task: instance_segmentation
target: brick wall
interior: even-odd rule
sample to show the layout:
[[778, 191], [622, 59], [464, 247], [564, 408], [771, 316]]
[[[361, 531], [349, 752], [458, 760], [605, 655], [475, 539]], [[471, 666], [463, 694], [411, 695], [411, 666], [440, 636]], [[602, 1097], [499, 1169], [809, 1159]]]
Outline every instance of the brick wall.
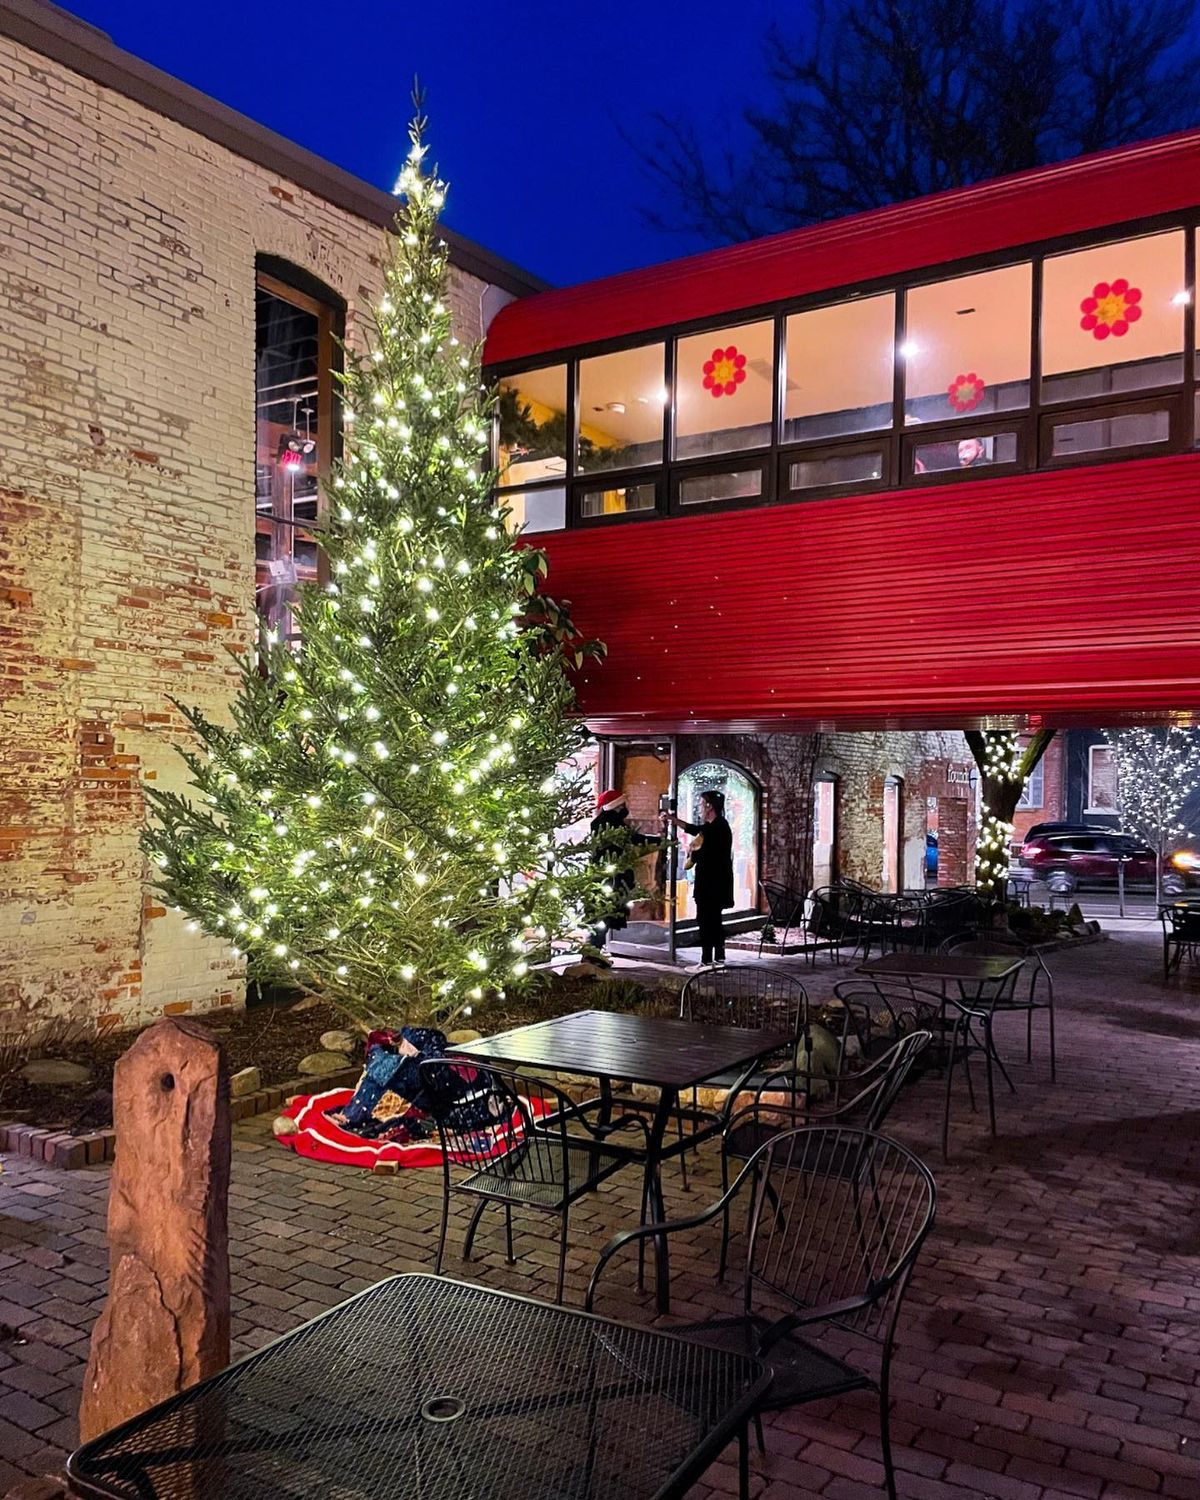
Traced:
[[925, 832], [930, 823], [930, 804], [965, 803], [964, 808], [946, 806], [953, 827], [961, 830], [961, 838], [950, 837], [950, 853], [938, 878], [947, 885], [970, 879], [974, 831], [973, 762], [963, 736], [956, 732], [861, 732], [852, 733], [682, 736], [677, 747], [679, 769], [711, 756], [732, 761], [751, 773], [762, 790], [763, 832], [760, 874], [796, 889], [808, 889], [812, 881], [814, 778], [831, 775], [837, 782], [837, 865], [840, 873], [879, 888], [883, 870], [884, 785], [889, 776], [902, 782], [903, 884], [907, 889], [924, 886]]
[[[250, 632], [253, 592], [255, 255], [275, 255], [315, 275], [346, 300], [351, 342], [359, 298], [377, 287], [383, 231], [190, 130], [5, 38], [0, 38], [0, 715], [0, 1008], [85, 1016], [116, 1013], [129, 1022], [242, 1000], [241, 973], [224, 946], [190, 933], [150, 898], [138, 842], [144, 815], [139, 778], [178, 785], [183, 768], [170, 747], [182, 730], [170, 694], [219, 715], [234, 681], [227, 649], [243, 650]], [[451, 298], [460, 337], [481, 334], [486, 283], [455, 271]]]

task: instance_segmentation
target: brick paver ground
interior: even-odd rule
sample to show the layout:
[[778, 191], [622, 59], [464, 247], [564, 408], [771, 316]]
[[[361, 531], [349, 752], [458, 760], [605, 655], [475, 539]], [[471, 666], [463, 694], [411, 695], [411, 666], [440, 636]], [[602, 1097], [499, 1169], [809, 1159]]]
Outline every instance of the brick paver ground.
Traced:
[[[1126, 933], [1104, 944], [1052, 956], [1058, 986], [1060, 1082], [1051, 1089], [1043, 1055], [1013, 1068], [1020, 1095], [1000, 1098], [1000, 1136], [994, 1143], [961, 1101], [953, 1160], [942, 1165], [936, 1148], [941, 1087], [932, 1079], [906, 1092], [893, 1116], [893, 1133], [927, 1157], [940, 1183], [939, 1221], [915, 1276], [899, 1335], [894, 1433], [903, 1496], [912, 1500], [1143, 1500], [1146, 1495], [1200, 1498], [1200, 982], [1159, 983], [1154, 936]], [[385, 1179], [306, 1163], [278, 1147], [261, 1118], [236, 1128], [231, 1209], [235, 1335], [238, 1353], [259, 1345], [388, 1273], [431, 1266], [440, 1191], [435, 1171]], [[104, 1293], [106, 1168], [63, 1174], [10, 1157], [0, 1184], [0, 1324], [20, 1333], [0, 1335], [0, 1487], [58, 1466], [75, 1441], [75, 1410], [91, 1324]], [[882, 1481], [876, 1415], [870, 1398], [855, 1398], [780, 1414], [767, 1425], [768, 1457], [756, 1461], [754, 1493], [763, 1500], [874, 1500]], [[525, 1220], [515, 1269], [504, 1264], [498, 1214], [467, 1274], [496, 1286], [547, 1294], [555, 1256], [540, 1220]], [[579, 1299], [596, 1252], [611, 1234], [632, 1221], [636, 1195], [619, 1176], [575, 1212], [567, 1297]], [[676, 1249], [675, 1310], [685, 1317], [728, 1308], [733, 1293], [715, 1282], [715, 1238], [702, 1232]], [[627, 1317], [653, 1317], [626, 1267], [615, 1272], [608, 1309]], [[681, 1213], [714, 1195], [711, 1158], [685, 1198], [673, 1171], [667, 1176], [671, 1207]], [[732, 1466], [716, 1466], [694, 1493], [701, 1500], [736, 1492]], [[457, 1273], [464, 1215], [452, 1224], [450, 1271]], [[821, 966], [810, 987], [822, 994], [841, 973]], [[1015, 1023], [1007, 1054], [1022, 1056]]]

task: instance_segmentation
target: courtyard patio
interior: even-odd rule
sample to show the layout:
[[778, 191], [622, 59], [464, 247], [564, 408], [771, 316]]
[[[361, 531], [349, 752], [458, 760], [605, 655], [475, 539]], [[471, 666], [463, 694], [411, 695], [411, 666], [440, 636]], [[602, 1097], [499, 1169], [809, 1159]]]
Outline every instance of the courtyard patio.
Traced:
[[[918, 1263], [898, 1334], [893, 1438], [903, 1494], [913, 1500], [1121, 1500], [1154, 1494], [1190, 1500], [1200, 1489], [1200, 1302], [1196, 1192], [1200, 1177], [1200, 1026], [1193, 980], [1161, 985], [1157, 936], [1131, 932], [1050, 956], [1057, 984], [1059, 1083], [1050, 1087], [1044, 1054], [1013, 1069], [1019, 1095], [1000, 1094], [999, 1138], [957, 1098], [950, 1163], [939, 1160], [940, 1080], [928, 1077], [903, 1093], [887, 1128], [933, 1166], [940, 1192], [938, 1221]], [[261, 1116], [235, 1129], [231, 1215], [235, 1352], [244, 1354], [391, 1273], [431, 1268], [442, 1195], [437, 1170], [378, 1177], [320, 1166], [281, 1149]], [[10, 1157], [0, 1184], [0, 1490], [60, 1467], [76, 1440], [75, 1415], [91, 1327], [105, 1294], [107, 1168], [65, 1173]], [[755, 1458], [752, 1492], [768, 1500], [814, 1495], [845, 1500], [878, 1496], [882, 1482], [875, 1398], [865, 1394], [768, 1418], [766, 1459]], [[517, 1216], [517, 1265], [505, 1264], [502, 1216], [485, 1216], [470, 1268], [457, 1259], [467, 1213], [456, 1199], [447, 1270], [492, 1286], [552, 1297], [557, 1250], [543, 1220]], [[637, 1220], [637, 1188], [620, 1175], [576, 1207], [565, 1300], [579, 1306], [595, 1256], [612, 1234]], [[695, 1320], [729, 1308], [736, 1291], [715, 1283], [716, 1229], [675, 1240], [672, 1317]], [[666, 1169], [667, 1208], [677, 1217], [716, 1198], [716, 1160], [712, 1147], [702, 1152], [685, 1197], [676, 1168]], [[653, 1319], [652, 1294], [633, 1291], [633, 1265], [617, 1262], [606, 1280], [599, 1310], [632, 1319]], [[737, 1492], [733, 1452], [693, 1492], [698, 1499]], [[816, 999], [851, 971], [822, 964], [801, 976]], [[1021, 1018], [1011, 1018], [1006, 1057], [1021, 1056]]]

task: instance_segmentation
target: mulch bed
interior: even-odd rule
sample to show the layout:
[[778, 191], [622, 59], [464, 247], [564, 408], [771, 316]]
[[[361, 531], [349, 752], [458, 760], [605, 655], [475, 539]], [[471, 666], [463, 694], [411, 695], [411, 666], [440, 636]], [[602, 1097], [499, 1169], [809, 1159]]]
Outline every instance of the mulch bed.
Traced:
[[[90, 1081], [75, 1087], [29, 1084], [19, 1077], [19, 1068], [0, 1082], [0, 1119], [76, 1133], [102, 1129], [112, 1124], [112, 1078], [114, 1063], [133, 1041], [134, 1033], [123, 1030], [100, 1039], [86, 1038], [53, 1047], [52, 1055], [88, 1067]], [[353, 1029], [344, 1016], [324, 1005], [297, 1011], [293, 998], [278, 1004], [259, 1004], [247, 1010], [217, 1012], [187, 1017], [207, 1025], [222, 1039], [232, 1073], [251, 1066], [259, 1067], [263, 1088], [295, 1080], [300, 1058], [319, 1049], [320, 1034], [333, 1029]], [[662, 986], [652, 977], [642, 982], [626, 979], [580, 979], [556, 975], [547, 982], [505, 1002], [494, 1002], [478, 1015], [457, 1018], [446, 1029], [472, 1028], [494, 1033], [525, 1023], [584, 1009], [635, 1010], [652, 1015], [678, 1014], [678, 986]]]
[[[131, 1045], [135, 1033], [121, 1030], [99, 1039], [85, 1038], [54, 1047], [53, 1055], [90, 1068], [89, 1082], [74, 1087], [30, 1084], [19, 1077], [19, 1069], [0, 1082], [0, 1120], [18, 1120], [43, 1127], [58, 1127], [73, 1132], [101, 1129], [112, 1124], [112, 1078], [115, 1062]], [[319, 1049], [319, 1035], [332, 1029], [348, 1029], [345, 1020], [325, 1004], [297, 1012], [289, 1004], [263, 1004], [244, 1011], [210, 1013], [187, 1017], [210, 1027], [219, 1037], [227, 1052], [231, 1073], [250, 1066], [259, 1067], [264, 1087], [295, 1079], [300, 1058]]]

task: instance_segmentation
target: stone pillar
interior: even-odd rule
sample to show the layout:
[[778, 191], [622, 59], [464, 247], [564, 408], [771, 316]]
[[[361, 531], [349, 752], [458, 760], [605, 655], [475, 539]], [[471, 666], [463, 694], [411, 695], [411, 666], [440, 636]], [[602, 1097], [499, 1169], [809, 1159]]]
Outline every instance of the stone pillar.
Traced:
[[114, 1121], [118, 1139], [109, 1200], [110, 1285], [107, 1303], [94, 1329], [80, 1412], [81, 1438], [86, 1441], [225, 1367], [230, 1358], [230, 1287], [228, 1253], [228, 1201], [231, 1141], [228, 1070], [223, 1051], [211, 1031], [194, 1021], [162, 1020], [143, 1033], [117, 1063], [114, 1080]]

